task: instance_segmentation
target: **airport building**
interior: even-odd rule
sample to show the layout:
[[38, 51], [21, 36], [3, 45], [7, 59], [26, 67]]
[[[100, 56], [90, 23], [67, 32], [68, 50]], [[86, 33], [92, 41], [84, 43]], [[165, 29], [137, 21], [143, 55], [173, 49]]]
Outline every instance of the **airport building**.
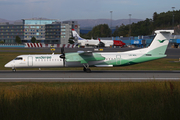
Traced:
[[45, 43], [48, 44], [68, 44], [69, 40], [70, 37], [71, 39], [72, 35], [72, 29], [75, 29], [79, 34], [80, 30], [80, 27], [77, 22], [78, 21], [65, 21], [61, 22], [53, 22], [55, 23], [45, 25], [46, 32], [45, 33]]
[[22, 41], [24, 38], [24, 24], [21, 22], [15, 22], [14, 24], [10, 24], [7, 22], [5, 23], [0, 23], [0, 41], [4, 42], [5, 43], [15, 43], [15, 39], [17, 35], [18, 36], [21, 38]]
[[44, 42], [45, 38], [45, 25], [48, 24], [53, 24], [51, 23], [58, 21], [53, 19], [48, 19], [36, 18], [36, 19], [34, 18], [32, 19], [22, 19], [22, 21], [24, 25], [24, 37], [23, 42], [30, 42], [33, 36], [34, 37], [35, 37], [38, 42]]
[[7, 23], [0, 23], [0, 41], [2, 41], [5, 43], [16, 43], [15, 40], [16, 36], [19, 36], [21, 39], [23, 43], [27, 43], [31, 42], [32, 37], [35, 37], [37, 41], [41, 43], [58, 44], [67, 44], [71, 35], [71, 33], [72, 29], [76, 29], [79, 34], [80, 28], [76, 21], [70, 21], [58, 22], [57, 20], [53, 19], [34, 18], [31, 19], [22, 19], [22, 21], [20, 22], [16, 22], [13, 24]]
[[45, 39], [47, 39], [43, 42], [46, 44], [60, 44], [61, 42], [61, 22], [53, 22], [55, 23], [45, 25], [45, 31], [46, 29], [45, 34]]

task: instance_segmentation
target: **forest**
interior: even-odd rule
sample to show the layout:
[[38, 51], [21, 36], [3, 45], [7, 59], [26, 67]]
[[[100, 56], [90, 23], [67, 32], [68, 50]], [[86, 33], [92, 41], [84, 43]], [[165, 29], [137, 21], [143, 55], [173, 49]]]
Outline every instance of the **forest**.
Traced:
[[134, 23], [126, 25], [122, 24], [123, 25], [117, 26], [116, 25], [115, 30], [112, 34], [112, 31], [107, 24], [101, 24], [96, 26], [91, 30], [93, 31], [88, 32], [88, 34], [82, 36], [86, 38], [91, 38], [91, 37], [95, 38], [100, 37], [109, 37], [114, 36], [112, 37], [121, 36], [127, 37], [130, 36], [147, 35], [152, 35], [155, 30], [164, 29], [173, 29], [175, 30], [175, 34], [180, 34], [180, 10], [175, 10], [177, 11], [173, 11], [163, 12], [158, 14], [157, 12], [154, 12], [153, 17], [152, 19], [147, 18], [143, 21], [139, 21], [138, 23]]

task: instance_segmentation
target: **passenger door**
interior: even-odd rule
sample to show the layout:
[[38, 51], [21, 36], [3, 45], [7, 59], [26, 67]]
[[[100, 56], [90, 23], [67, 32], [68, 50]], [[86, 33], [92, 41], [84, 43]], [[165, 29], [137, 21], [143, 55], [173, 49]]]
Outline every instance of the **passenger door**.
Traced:
[[33, 57], [32, 56], [28, 56], [28, 66], [33, 66]]

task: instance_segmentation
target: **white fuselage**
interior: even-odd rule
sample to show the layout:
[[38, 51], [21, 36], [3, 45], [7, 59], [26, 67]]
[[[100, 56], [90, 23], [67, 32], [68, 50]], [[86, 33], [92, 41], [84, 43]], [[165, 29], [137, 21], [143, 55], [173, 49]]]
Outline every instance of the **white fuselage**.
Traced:
[[[21, 55], [17, 56], [17, 57], [6, 64], [5, 67], [10, 68], [29, 68], [27, 67], [34, 68], [53, 67], [81, 67], [84, 65], [79, 62], [67, 62], [65, 58], [64, 61], [65, 59], [64, 63], [62, 58], [60, 58], [61, 54], [43, 54], [39, 55]], [[136, 58], [142, 55], [140, 54], [134, 56], [130, 54], [134, 52], [127, 52], [123, 53], [115, 52], [107, 52], [99, 53], [106, 59], [99, 61], [92, 61], [88, 63], [90, 66], [103, 67], [112, 67], [117, 65], [121, 65], [121, 59], [131, 59]], [[106, 63], [104, 64], [98, 65], [101, 63]], [[115, 65], [114, 63], [115, 61]]]
[[17, 56], [17, 57], [6, 64], [5, 67], [16, 68], [31, 67], [63, 67], [63, 59], [59, 57], [62, 54], [53, 54], [55, 55], [51, 54], [47, 55], [43, 54], [44, 55], [23, 55]]
[[92, 40], [94, 39], [88, 40], [89, 39], [85, 39], [81, 40], [78, 40], [78, 43], [80, 43], [82, 47], [83, 46], [88, 45], [92, 45], [96, 46], [100, 43], [99, 42], [98, 40]]
[[[80, 45], [83, 46], [87, 45], [98, 46], [99, 44], [99, 40], [89, 39], [91, 40], [85, 39], [81, 40], [78, 40], [78, 43], [82, 44]], [[109, 47], [113, 45], [113, 40], [101, 40], [101, 43], [102, 41], [105, 45], [105, 47]]]

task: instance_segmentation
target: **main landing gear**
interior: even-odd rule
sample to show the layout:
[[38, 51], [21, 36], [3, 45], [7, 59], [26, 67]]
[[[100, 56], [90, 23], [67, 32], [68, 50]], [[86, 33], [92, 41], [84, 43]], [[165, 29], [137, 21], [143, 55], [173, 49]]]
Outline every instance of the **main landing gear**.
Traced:
[[91, 69], [90, 69], [88, 64], [83, 64], [84, 68], [83, 66], [83, 71], [89, 73], [91, 73]]

